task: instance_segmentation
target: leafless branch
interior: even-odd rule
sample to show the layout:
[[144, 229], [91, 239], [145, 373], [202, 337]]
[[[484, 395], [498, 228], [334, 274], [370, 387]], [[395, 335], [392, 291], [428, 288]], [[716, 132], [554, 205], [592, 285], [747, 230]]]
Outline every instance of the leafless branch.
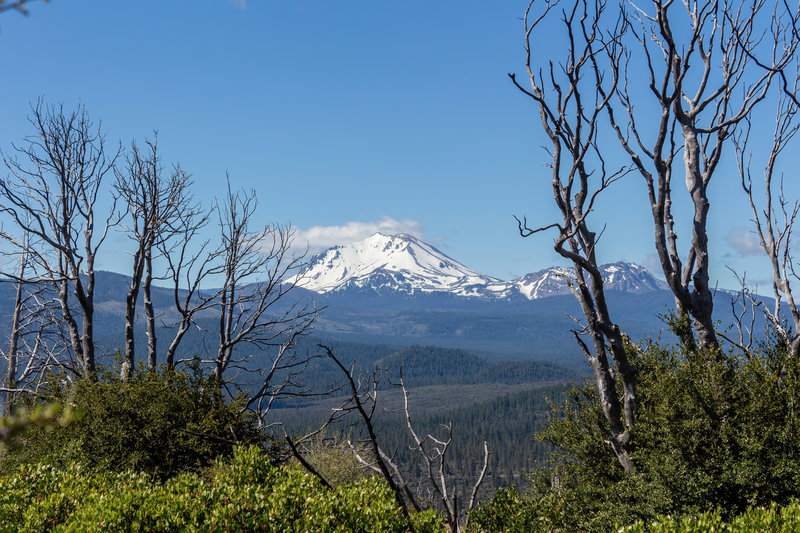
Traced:
[[[611, 318], [606, 301], [602, 276], [596, 256], [599, 235], [591, 229], [590, 220], [598, 198], [632, 169], [625, 167], [614, 171], [608, 170], [600, 143], [600, 132], [610, 100], [619, 91], [621, 63], [624, 53], [621, 43], [627, 24], [623, 18], [616, 19], [608, 28], [604, 27], [608, 15], [606, 2], [578, 1], [562, 8], [558, 22], [569, 44], [557, 64], [544, 48], [539, 53], [536, 38], [540, 24], [557, 22], [551, 14], [556, 4], [547, 3], [534, 15], [538, 2], [532, 0], [524, 16], [526, 59], [529, 89], [522, 87], [513, 74], [509, 75], [514, 85], [536, 103], [542, 128], [550, 141], [550, 186], [562, 221], [531, 228], [525, 219], [517, 219], [520, 236], [527, 237], [551, 229], [557, 230], [554, 245], [555, 251], [573, 263], [574, 279], [567, 283], [580, 304], [586, 321], [586, 331], [593, 341], [591, 350], [576, 331], [575, 338], [592, 367], [603, 411], [610, 430], [615, 454], [624, 469], [631, 473], [636, 470], [627, 449], [637, 407], [633, 370], [627, 359], [621, 330]], [[608, 360], [609, 348], [623, 386], [622, 401], [617, 394], [615, 377]]]
[[[797, 119], [799, 108], [795, 98], [789, 98], [783, 90], [778, 97], [772, 140], [768, 148], [763, 166], [763, 188], [757, 188], [753, 185], [752, 166], [753, 154], [750, 139], [752, 123], [749, 119], [744, 122], [744, 127], [734, 139], [741, 185], [750, 203], [755, 232], [771, 266], [774, 303], [773, 310], [759, 304], [767, 320], [786, 345], [793, 357], [800, 356], [800, 311], [793, 295], [792, 281], [798, 279], [794, 269], [794, 261], [792, 251], [792, 233], [800, 208], [800, 202], [788, 200], [785, 195], [782, 175], [778, 177], [780, 160], [800, 129]], [[785, 300], [794, 329], [788, 330], [782, 326], [782, 304]], [[791, 87], [796, 92], [800, 86], [800, 76], [796, 71]]]
[[[7, 11], [16, 11], [24, 15], [28, 15], [29, 13], [27, 6], [32, 0], [0, 0], [0, 13]], [[43, 1], [47, 2], [50, 0], [45, 0]]]

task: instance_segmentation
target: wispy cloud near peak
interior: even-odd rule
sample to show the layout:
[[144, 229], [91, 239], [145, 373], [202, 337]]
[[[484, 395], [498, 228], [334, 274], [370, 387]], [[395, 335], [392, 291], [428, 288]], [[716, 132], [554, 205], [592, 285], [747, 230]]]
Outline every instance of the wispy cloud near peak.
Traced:
[[377, 232], [389, 234], [406, 233], [424, 239], [424, 230], [421, 224], [414, 220], [407, 219], [397, 220], [388, 216], [383, 216], [380, 220], [366, 222], [352, 221], [336, 226], [314, 226], [307, 229], [297, 229], [295, 234], [294, 241], [295, 246], [299, 248], [308, 246], [309, 252], [314, 253], [333, 246], [347, 244], [365, 239]]
[[748, 256], [759, 255], [763, 253], [758, 236], [750, 229], [738, 227], [734, 227], [729, 231], [727, 243], [742, 256]]

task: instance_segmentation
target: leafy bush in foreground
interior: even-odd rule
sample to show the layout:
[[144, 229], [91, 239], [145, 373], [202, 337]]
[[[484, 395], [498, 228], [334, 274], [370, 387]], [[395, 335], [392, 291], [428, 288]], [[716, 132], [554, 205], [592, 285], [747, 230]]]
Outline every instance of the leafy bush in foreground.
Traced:
[[[769, 506], [750, 508], [726, 523], [721, 511], [706, 512], [694, 515], [680, 517], [660, 516], [646, 523], [640, 520], [628, 526], [613, 528], [620, 533], [706, 533], [710, 531], [738, 533], [767, 532], [793, 532], [800, 531], [800, 504], [796, 501], [782, 507], [772, 502]], [[544, 500], [528, 501], [513, 488], [499, 490], [491, 502], [471, 514], [469, 532], [498, 532], [519, 533], [552, 531], [556, 529], [544, 507]]]
[[100, 370], [97, 381], [82, 380], [65, 386], [53, 384], [47, 392], [46, 400], [69, 406], [80, 415], [69, 424], [57, 427], [32, 428], [25, 436], [25, 446], [13, 450], [5, 462], [6, 471], [10, 465], [46, 461], [62, 465], [76, 462], [93, 469], [147, 472], [164, 479], [176, 474], [209, 465], [220, 455], [229, 456], [237, 443], [258, 443], [264, 440], [251, 413], [241, 412], [241, 400], [227, 398], [214, 377], [205, 375], [197, 367], [185, 372], [165, 368], [154, 371], [139, 368], [126, 383], [119, 379], [117, 370], [112, 368]]
[[541, 500], [535, 501], [527, 501], [514, 487], [510, 486], [498, 490], [490, 501], [484, 503], [470, 513], [468, 531], [485, 533], [494, 532], [525, 533], [539, 531], [550, 531], [549, 524], [544, 516], [539, 511]]
[[722, 515], [719, 511], [705, 513], [695, 516], [684, 517], [679, 519], [669, 516], [661, 517], [647, 524], [641, 521], [629, 526], [618, 529], [620, 533], [705, 533], [710, 531], [735, 533], [756, 532], [795, 532], [800, 530], [800, 506], [796, 501], [782, 508], [774, 503], [769, 506], [751, 508], [736, 517], [730, 522], [724, 522]]
[[787, 506], [800, 495], [800, 411], [796, 406], [800, 393], [800, 361], [787, 357], [785, 350], [766, 346], [746, 357], [688, 354], [654, 345], [630, 355], [637, 370], [638, 418], [632, 430], [632, 456], [637, 466], [637, 475], [626, 475], [605, 442], [608, 431], [591, 382], [572, 390], [564, 407], [554, 409], [549, 426], [538, 437], [559, 447], [549, 468], [532, 474], [532, 487], [522, 495], [513, 489], [503, 490], [470, 517], [475, 531], [612, 531], [617, 524], [652, 523], [660, 516], [692, 516], [730, 522], [749, 508], [770, 505]]
[[[187, 473], [162, 482], [145, 473], [119, 472], [90, 473], [75, 463], [64, 469], [42, 464], [20, 467], [18, 472], [0, 478], [0, 531], [34, 530], [41, 531], [85, 531], [101, 529], [105, 531], [343, 531], [410, 531], [409, 525], [405, 522], [388, 486], [374, 477], [358, 483], [347, 483], [331, 490], [322, 486], [315, 477], [298, 468], [273, 465], [257, 447], [237, 447], [230, 462], [220, 461], [205, 479], [197, 473]], [[412, 516], [415, 531], [443, 531], [442, 518], [434, 511], [428, 511]]]

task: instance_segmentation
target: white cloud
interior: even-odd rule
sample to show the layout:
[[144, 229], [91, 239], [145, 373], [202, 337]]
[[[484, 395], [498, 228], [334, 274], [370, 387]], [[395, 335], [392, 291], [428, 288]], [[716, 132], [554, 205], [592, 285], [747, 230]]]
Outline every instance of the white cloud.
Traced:
[[404, 219], [399, 221], [384, 215], [379, 221], [363, 222], [351, 221], [339, 226], [314, 226], [305, 230], [297, 228], [293, 242], [297, 248], [303, 248], [308, 247], [310, 252], [314, 253], [333, 246], [347, 244], [365, 239], [377, 232], [388, 234], [406, 233], [424, 239], [424, 230], [421, 224], [415, 220]]
[[662, 266], [657, 254], [651, 253], [644, 257], [641, 263], [646, 269], [656, 277], [663, 280], [664, 278]]
[[739, 227], [736, 227], [731, 229], [728, 235], [728, 244], [742, 256], [746, 256], [759, 255], [763, 253], [758, 236], [751, 230]]
[[229, 0], [233, 5], [239, 9], [244, 10], [246, 10], [247, 6], [247, 0]]

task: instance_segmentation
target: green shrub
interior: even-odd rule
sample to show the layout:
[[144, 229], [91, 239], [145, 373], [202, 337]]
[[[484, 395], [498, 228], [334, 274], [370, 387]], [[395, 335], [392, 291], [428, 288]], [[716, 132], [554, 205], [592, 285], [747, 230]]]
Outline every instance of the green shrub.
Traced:
[[469, 514], [468, 532], [495, 532], [524, 533], [542, 531], [550, 531], [551, 524], [547, 518], [546, 513], [540, 512], [543, 501], [527, 501], [513, 486], [499, 489], [490, 501], [486, 502]]
[[[257, 447], [237, 447], [230, 461], [220, 461], [205, 479], [197, 473], [183, 474], [162, 482], [147, 474], [127, 472], [92, 473], [75, 464], [63, 469], [48, 465], [22, 466], [16, 473], [0, 477], [0, 531], [32, 530], [43, 531], [82, 531], [102, 529], [106, 531], [277, 531], [382, 531], [401, 532], [410, 530], [395, 502], [392, 492], [386, 484], [373, 477], [357, 483], [345, 483], [332, 490], [324, 488], [315, 477], [296, 467], [276, 466]], [[420, 532], [444, 530], [441, 517], [432, 510], [412, 516], [414, 529]]]
[[704, 533], [710, 531], [738, 533], [753, 532], [795, 532], [800, 530], [800, 505], [795, 501], [783, 507], [773, 503], [768, 506], [752, 508], [737, 516], [731, 522], [724, 522], [721, 511], [703, 513], [699, 515], [676, 518], [670, 516], [660, 517], [653, 521], [646, 524], [641, 521], [629, 526], [619, 528], [619, 533]]
[[242, 411], [242, 400], [227, 398], [213, 377], [205, 376], [196, 367], [188, 372], [162, 369], [153, 372], [139, 368], [128, 382], [121, 382], [115, 369], [102, 370], [97, 381], [82, 380], [65, 387], [54, 384], [49, 387], [47, 400], [70, 406], [81, 415], [71, 423], [60, 427], [33, 428], [27, 433], [25, 446], [11, 452], [6, 465], [47, 460], [63, 466], [75, 461], [89, 468], [120, 471], [127, 469], [151, 473], [161, 478], [209, 465], [217, 456], [230, 454], [236, 443], [260, 443], [263, 439], [253, 415]]
[[11, 416], [0, 417], [0, 447], [4, 453], [8, 447], [14, 448], [24, 444], [23, 437], [34, 428], [42, 428], [46, 431], [53, 431], [56, 427], [66, 425], [75, 421], [75, 414], [71, 405], [63, 406], [56, 403], [35, 405], [32, 409], [18, 408]]
[[[329, 436], [326, 432], [322, 432], [303, 444], [301, 452], [303, 459], [307, 462], [329, 483], [334, 487], [347, 482], [357, 482], [371, 476], [372, 472], [364, 465], [358, 461], [350, 446], [342, 435], [336, 434]], [[371, 451], [366, 446], [358, 444], [361, 457], [371, 457]], [[291, 462], [297, 462], [293, 458]]]
[[565, 405], [552, 411], [550, 424], [538, 437], [559, 447], [549, 468], [531, 474], [531, 487], [523, 494], [502, 492], [473, 515], [476, 531], [520, 530], [611, 531], [616, 524], [651, 523], [659, 516], [695, 516], [699, 519], [730, 521], [750, 507], [787, 504], [800, 494], [800, 421], [796, 404], [800, 394], [800, 362], [786, 357], [783, 350], [764, 347], [749, 358], [688, 356], [682, 352], [653, 345], [630, 355], [637, 370], [638, 418], [632, 433], [631, 454], [639, 472], [627, 476], [606, 444], [608, 430], [592, 382], [573, 388]]

